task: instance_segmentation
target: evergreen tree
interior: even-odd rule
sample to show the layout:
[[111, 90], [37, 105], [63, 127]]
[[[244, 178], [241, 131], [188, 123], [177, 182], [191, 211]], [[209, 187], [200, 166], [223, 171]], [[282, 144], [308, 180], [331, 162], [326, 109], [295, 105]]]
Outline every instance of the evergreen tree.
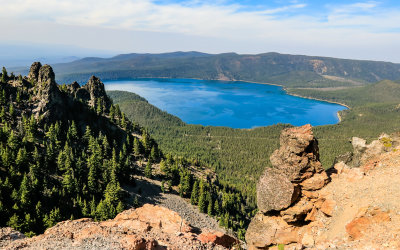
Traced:
[[191, 203], [192, 205], [196, 205], [198, 204], [199, 194], [199, 184], [197, 180], [194, 183], [191, 195]]
[[152, 165], [151, 161], [148, 161], [145, 168], [144, 172], [146, 177], [148, 178], [152, 178]]
[[28, 178], [26, 174], [25, 173], [21, 183], [19, 192], [20, 194], [20, 201], [22, 206], [28, 207], [31, 203], [31, 192], [32, 192], [30, 179]]
[[75, 142], [78, 140], [78, 133], [75, 123], [75, 121], [72, 121], [71, 124], [68, 129], [67, 136], [67, 140], [70, 142], [76, 141]]
[[142, 146], [140, 141], [135, 137], [134, 140], [134, 146], [133, 150], [134, 152], [134, 156], [137, 157], [142, 153]]
[[103, 108], [102, 99], [98, 98], [96, 104], [96, 108], [97, 106], [96, 111], [99, 116], [100, 115], [103, 113]]
[[44, 221], [44, 225], [48, 228], [54, 226], [57, 222], [61, 221], [62, 218], [60, 213], [60, 209], [59, 208], [55, 208], [51, 210], [49, 215], [45, 215]]
[[7, 226], [11, 227], [16, 230], [21, 230], [22, 226], [21, 222], [17, 214], [15, 213], [14, 212], [13, 217], [12, 215], [7, 223]]
[[217, 217], [220, 213], [220, 208], [218, 200], [216, 198], [214, 205], [214, 212], [216, 216], [217, 214]]
[[205, 213], [207, 208], [206, 199], [205, 195], [204, 194], [200, 194], [198, 203], [199, 211], [203, 213]]
[[151, 150], [150, 157], [153, 161], [157, 162], [159, 158], [159, 154], [157, 146], [155, 146], [157, 145], [153, 146]]
[[124, 211], [124, 206], [122, 202], [123, 201], [119, 201], [119, 202], [116, 208], [116, 213], [118, 214]]
[[207, 202], [208, 204], [207, 209], [207, 213], [209, 216], [213, 216], [214, 214], [214, 209], [213, 205], [214, 206], [211, 194], [209, 191], [207, 194]]
[[5, 67], [3, 67], [2, 70], [1, 82], [6, 83], [8, 80], [8, 75], [7, 71]]

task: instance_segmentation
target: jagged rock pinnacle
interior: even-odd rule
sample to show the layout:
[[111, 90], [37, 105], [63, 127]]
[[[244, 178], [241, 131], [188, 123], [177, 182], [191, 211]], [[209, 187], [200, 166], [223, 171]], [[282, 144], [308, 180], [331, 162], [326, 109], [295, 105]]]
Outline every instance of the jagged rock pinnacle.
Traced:
[[87, 90], [90, 96], [89, 105], [93, 107], [96, 105], [96, 100], [101, 99], [103, 100], [106, 107], [110, 106], [111, 102], [107, 96], [104, 86], [100, 79], [94, 76], [91, 76], [91, 77], [87, 83], [82, 87]]
[[30, 70], [28, 75], [28, 79], [31, 80], [33, 80], [37, 82], [38, 80], [39, 75], [39, 71], [42, 66], [40, 62], [35, 62], [31, 65]]
[[[36, 100], [39, 100], [35, 109], [33, 110], [38, 118], [41, 114], [45, 117], [51, 116], [50, 115], [51, 108], [57, 105], [62, 105], [62, 101], [61, 94], [55, 81], [55, 75], [51, 66], [47, 65], [43, 65], [38, 72], [37, 83], [36, 87], [37, 89], [37, 93], [35, 97]], [[31, 68], [35, 68], [33, 69], [36, 70], [37, 65], [40, 65], [40, 63], [34, 63]], [[37, 71], [32, 71], [32, 76], [33, 74]], [[52, 111], [56, 112], [55, 110]]]

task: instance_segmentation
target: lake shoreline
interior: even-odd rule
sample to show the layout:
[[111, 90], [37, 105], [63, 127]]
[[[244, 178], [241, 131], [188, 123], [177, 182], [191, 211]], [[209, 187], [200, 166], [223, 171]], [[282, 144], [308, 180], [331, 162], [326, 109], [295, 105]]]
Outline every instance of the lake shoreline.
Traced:
[[[233, 82], [237, 82], [248, 83], [259, 84], [275, 86], [282, 87], [283, 90], [289, 95], [298, 97], [303, 98], [320, 101], [336, 104], [346, 107], [346, 108], [350, 109], [350, 107], [346, 104], [328, 100], [311, 97], [301, 95], [293, 93], [289, 93], [287, 90], [288, 88], [283, 85], [279, 84], [252, 81], [240, 80], [232, 80], [212, 79], [191, 78], [177, 78], [178, 79], [198, 80], [205, 81], [212, 81]], [[132, 78], [113, 80], [104, 80], [107, 81], [113, 81], [128, 80], [149, 79], [175, 79], [175, 78], [169, 77], [140, 77], [138, 78]], [[298, 89], [296, 88], [291, 88], [294, 89]]]
[[[206, 81], [225, 82], [229, 84], [230, 83], [238, 83], [257, 84], [275, 86], [282, 88], [283, 91], [288, 95], [305, 99], [313, 100], [328, 103], [339, 105], [345, 108], [349, 109], [351, 108], [347, 105], [342, 103], [321, 99], [312, 97], [304, 96], [294, 93], [292, 93], [288, 92], [288, 88], [283, 85], [279, 84], [260, 82], [253, 81], [237, 80], [215, 79], [211, 79], [191, 78], [177, 78], [176, 79]], [[104, 80], [108, 82], [120, 81], [139, 80], [144, 79], [142, 80], [161, 79], [174, 79], [176, 78], [169, 77], [140, 77], [136, 78], [117, 79], [109, 80]], [[336, 124], [340, 123], [342, 120], [342, 118], [339, 113], [339, 112], [343, 110], [340, 110], [336, 112], [336, 116], [338, 120]], [[244, 128], [247, 129], [254, 129], [252, 128]], [[297, 88], [290, 88], [295, 90]], [[315, 125], [318, 126], [320, 125]]]

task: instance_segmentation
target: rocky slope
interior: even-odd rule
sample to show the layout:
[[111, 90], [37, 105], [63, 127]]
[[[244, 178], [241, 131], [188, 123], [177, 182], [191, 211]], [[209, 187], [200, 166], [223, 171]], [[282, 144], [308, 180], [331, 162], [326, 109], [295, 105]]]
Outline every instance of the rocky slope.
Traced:
[[[281, 148], [271, 156], [271, 161], [274, 165], [274, 169], [267, 169], [259, 181], [258, 188], [258, 204], [260, 212], [253, 219], [245, 236], [250, 249], [264, 249], [284, 243], [286, 249], [301, 249], [305, 248], [318, 249], [382, 249], [389, 248], [396, 249], [400, 248], [400, 220], [398, 196], [400, 189], [400, 151], [398, 151], [398, 135], [391, 136], [383, 135], [377, 140], [367, 145], [364, 139], [356, 138], [351, 139], [355, 151], [338, 158], [338, 163], [326, 172], [321, 170], [318, 160], [318, 147], [310, 126], [283, 130], [281, 137]], [[274, 187], [279, 188], [280, 192], [273, 192]], [[271, 204], [265, 201], [269, 199], [275, 200]], [[276, 172], [280, 173], [278, 180]]]
[[3, 249], [18, 249], [22, 248], [27, 249], [221, 249], [230, 248], [237, 244], [237, 240], [220, 232], [206, 230], [200, 234], [193, 233], [193, 228], [182, 218], [175, 212], [163, 207], [146, 204], [141, 208], [127, 210], [119, 214], [113, 219], [100, 222], [96, 222], [91, 219], [87, 218], [69, 221], [64, 221], [49, 229], [44, 234], [30, 238], [26, 238], [18, 232], [8, 228], [3, 228], [0, 234], [0, 247]]

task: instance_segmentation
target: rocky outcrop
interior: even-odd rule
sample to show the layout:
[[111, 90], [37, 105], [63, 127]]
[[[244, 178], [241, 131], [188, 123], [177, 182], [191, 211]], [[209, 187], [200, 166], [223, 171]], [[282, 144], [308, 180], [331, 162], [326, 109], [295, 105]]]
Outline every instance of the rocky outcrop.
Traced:
[[86, 84], [81, 87], [76, 81], [66, 86], [67, 94], [61, 92], [55, 80], [55, 75], [52, 68], [48, 65], [43, 65], [43, 67], [39, 61], [32, 64], [28, 77], [28, 80], [35, 85], [33, 93], [33, 100], [36, 104], [33, 108], [33, 112], [37, 118], [48, 120], [56, 116], [58, 118], [62, 117], [62, 114], [66, 112], [68, 106], [72, 106], [74, 102], [73, 99], [77, 99], [93, 108], [96, 108], [98, 104], [102, 105], [103, 110], [110, 108], [112, 101], [107, 95], [103, 83], [97, 77], [92, 76]]
[[280, 138], [280, 148], [271, 155], [270, 160], [272, 164], [272, 168], [267, 168], [259, 180], [257, 187], [257, 205], [260, 212], [252, 220], [248, 228], [246, 235], [246, 240], [251, 248], [263, 248], [275, 244], [288, 244], [301, 242], [302, 237], [301, 226], [315, 220], [315, 215], [318, 209], [320, 209], [324, 201], [317, 192], [327, 184], [329, 179], [319, 160], [318, 141], [314, 138], [311, 125], [286, 129], [282, 131]]
[[104, 85], [99, 78], [95, 77], [96, 76], [92, 76], [89, 80], [84, 86], [80, 87], [78, 83], [74, 82], [67, 86], [68, 92], [77, 99], [85, 103], [94, 108], [100, 102], [106, 108], [110, 107], [112, 103], [111, 99], [107, 96]]
[[[41, 117], [46, 119], [50, 117], [52, 112], [56, 115], [63, 107], [63, 99], [57, 85], [55, 81], [55, 75], [50, 65], [44, 65], [40, 67], [37, 75], [36, 94], [33, 99], [36, 103], [36, 106], [33, 111], [37, 118]], [[40, 66], [40, 63], [34, 63], [31, 68], [32, 78], [30, 78], [35, 80], [37, 67]]]
[[4, 228], [0, 228], [0, 248], [2, 249], [9, 244], [14, 241], [25, 238], [25, 235], [15, 230], [10, 227], [6, 227]]
[[221, 245], [228, 244], [232, 247], [231, 237], [219, 232], [213, 232], [214, 238], [209, 235], [208, 240], [205, 233], [201, 237], [197, 234], [192, 232], [193, 230], [191, 226], [175, 212], [163, 207], [146, 204], [143, 207], [127, 210], [121, 213], [111, 220], [100, 222], [96, 222], [88, 218], [60, 222], [55, 226], [46, 230], [44, 234], [32, 238], [12, 237], [17, 234], [14, 230], [9, 233], [1, 235], [0, 242], [1, 249], [16, 249], [20, 248], [29, 249], [136, 249], [226, 249]]
[[43, 65], [39, 62], [35, 62], [31, 65], [30, 70], [28, 76], [28, 80], [35, 82], [37, 82], [39, 77], [39, 71], [42, 66]]
[[391, 151], [392, 147], [399, 145], [400, 140], [396, 136], [392, 138], [386, 134], [382, 134], [378, 140], [373, 141], [368, 145], [365, 140], [361, 138], [355, 137], [352, 138], [351, 143], [353, 148], [353, 152], [350, 152], [343, 155], [339, 156], [335, 159], [335, 163], [344, 162], [348, 166], [354, 168], [359, 167], [363, 165], [371, 159], [385, 152]]
[[265, 213], [272, 211], [278, 211], [287, 208], [300, 198], [302, 189], [313, 191], [321, 188], [327, 183], [328, 178], [319, 161], [318, 142], [314, 137], [310, 125], [306, 125], [301, 127], [287, 129], [283, 130], [280, 139], [280, 145], [282, 146], [271, 155], [270, 160], [272, 164], [272, 168], [267, 168], [259, 180], [257, 187], [257, 203], [259, 211]]
[[100, 99], [98, 98], [103, 98], [106, 103], [107, 101], [107, 105], [109, 101], [107, 97], [105, 90], [104, 85], [100, 80], [100, 79], [94, 76], [91, 76], [91, 77], [84, 87], [89, 93], [90, 94], [90, 98], [89, 105], [93, 107], [96, 105], [96, 100]]
[[[286, 208], [277, 211], [273, 210], [258, 213], [251, 221], [246, 234], [246, 240], [250, 249], [267, 249], [271, 246], [279, 244], [285, 244], [285, 249], [302, 249], [306, 248], [319, 249], [400, 249], [400, 221], [398, 195], [400, 191], [400, 140], [398, 135], [389, 136], [384, 134], [368, 145], [365, 140], [358, 138], [352, 138], [354, 149], [350, 155], [357, 159], [357, 167], [349, 166], [343, 161], [336, 163], [333, 168], [328, 170], [330, 174], [330, 182], [326, 184], [326, 171], [316, 171], [307, 178], [301, 178], [304, 174], [300, 173], [300, 178], [291, 183], [300, 186], [298, 198]], [[295, 143], [295, 138], [300, 138], [300, 144], [304, 149], [304, 137], [312, 142], [308, 128], [293, 128], [294, 132], [291, 143]], [[292, 158], [290, 151], [283, 148], [294, 148], [295, 147], [282, 146], [274, 155], [279, 155]], [[291, 133], [289, 129], [282, 133], [285, 137]], [[304, 151], [300, 150], [295, 154], [304, 156]], [[308, 136], [303, 135], [297, 131], [304, 131]], [[282, 159], [282, 167], [287, 159]], [[303, 160], [299, 159], [298, 163], [302, 164]], [[308, 160], [314, 164], [319, 165], [312, 160]], [[307, 159], [318, 159], [311, 157]]]

